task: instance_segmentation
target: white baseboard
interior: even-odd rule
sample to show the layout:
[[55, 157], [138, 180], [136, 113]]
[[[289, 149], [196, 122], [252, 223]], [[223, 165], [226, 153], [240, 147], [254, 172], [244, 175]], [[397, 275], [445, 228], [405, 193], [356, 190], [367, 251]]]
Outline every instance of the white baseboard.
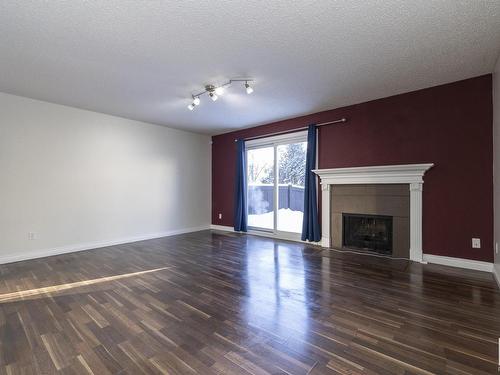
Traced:
[[225, 231], [230, 232], [234, 232], [234, 228], [233, 227], [218, 225], [211, 224], [210, 227], [210, 229], [215, 230]]
[[495, 278], [499, 288], [500, 288], [500, 264], [497, 263], [493, 265], [493, 272], [494, 278]]
[[450, 257], [434, 255], [430, 254], [423, 254], [423, 261], [425, 262], [443, 265], [474, 270], [489, 272], [493, 272], [493, 263], [481, 261]]
[[100, 241], [77, 244], [70, 245], [56, 248], [36, 250], [22, 253], [0, 256], [0, 264], [3, 264], [32, 259], [41, 258], [56, 255], [94, 249], [129, 243], [164, 237], [210, 229], [209, 225], [205, 226], [173, 230], [157, 233], [105, 241]]

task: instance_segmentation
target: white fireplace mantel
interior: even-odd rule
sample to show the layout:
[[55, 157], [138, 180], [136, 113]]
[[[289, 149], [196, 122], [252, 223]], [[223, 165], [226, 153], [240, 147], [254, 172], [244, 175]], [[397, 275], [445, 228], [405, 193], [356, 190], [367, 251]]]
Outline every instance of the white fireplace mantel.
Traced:
[[330, 191], [331, 185], [346, 184], [408, 184], [410, 192], [410, 259], [414, 261], [422, 262], [422, 202], [423, 178], [426, 171], [435, 165], [432, 163], [420, 164], [394, 165], [345, 168], [321, 169], [313, 170], [320, 178], [322, 190], [322, 215], [321, 219], [322, 233], [321, 245], [324, 247], [330, 247], [330, 219], [331, 215], [330, 210]]

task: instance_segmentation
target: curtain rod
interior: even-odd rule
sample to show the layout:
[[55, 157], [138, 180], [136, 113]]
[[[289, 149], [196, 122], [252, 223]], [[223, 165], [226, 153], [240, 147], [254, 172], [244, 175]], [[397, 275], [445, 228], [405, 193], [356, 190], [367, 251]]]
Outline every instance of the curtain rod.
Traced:
[[[308, 126], [304, 126], [306, 127], [302, 127], [283, 131], [271, 133], [268, 134], [244, 138], [244, 140], [249, 140], [263, 138], [272, 136], [277, 135], [295, 132], [297, 131], [304, 130], [308, 129]], [[343, 123], [347, 122], [347, 118], [342, 118], [337, 120], [316, 124], [316, 128], [317, 127], [334, 124], [339, 123]], [[238, 139], [235, 139], [236, 143]]]

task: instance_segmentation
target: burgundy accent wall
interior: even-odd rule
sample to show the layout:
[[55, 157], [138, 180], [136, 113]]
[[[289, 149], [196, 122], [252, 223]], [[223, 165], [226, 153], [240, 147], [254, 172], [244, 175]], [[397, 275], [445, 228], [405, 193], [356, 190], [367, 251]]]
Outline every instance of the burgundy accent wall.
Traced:
[[[324, 126], [319, 128], [319, 168], [329, 168], [395, 164], [431, 163], [436, 165], [424, 175], [423, 208], [423, 253], [493, 262], [493, 149], [492, 126], [492, 75], [479, 77], [305, 116], [212, 137], [212, 224], [233, 226], [233, 208], [235, 165], [235, 138], [266, 134], [346, 117], [349, 121], [343, 125]], [[481, 249], [471, 249], [471, 237], [481, 238]], [[217, 218], [220, 212], [223, 219]]]

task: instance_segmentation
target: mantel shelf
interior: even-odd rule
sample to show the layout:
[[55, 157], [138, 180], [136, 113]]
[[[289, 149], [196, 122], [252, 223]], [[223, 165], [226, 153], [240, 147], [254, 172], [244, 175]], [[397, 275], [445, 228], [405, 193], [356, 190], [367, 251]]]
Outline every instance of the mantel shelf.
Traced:
[[356, 167], [345, 168], [317, 169], [312, 171], [319, 176], [322, 184], [358, 184], [381, 183], [389, 184], [400, 183], [422, 183], [425, 172], [435, 165], [432, 163], [414, 164], [396, 165], [378, 166]]

